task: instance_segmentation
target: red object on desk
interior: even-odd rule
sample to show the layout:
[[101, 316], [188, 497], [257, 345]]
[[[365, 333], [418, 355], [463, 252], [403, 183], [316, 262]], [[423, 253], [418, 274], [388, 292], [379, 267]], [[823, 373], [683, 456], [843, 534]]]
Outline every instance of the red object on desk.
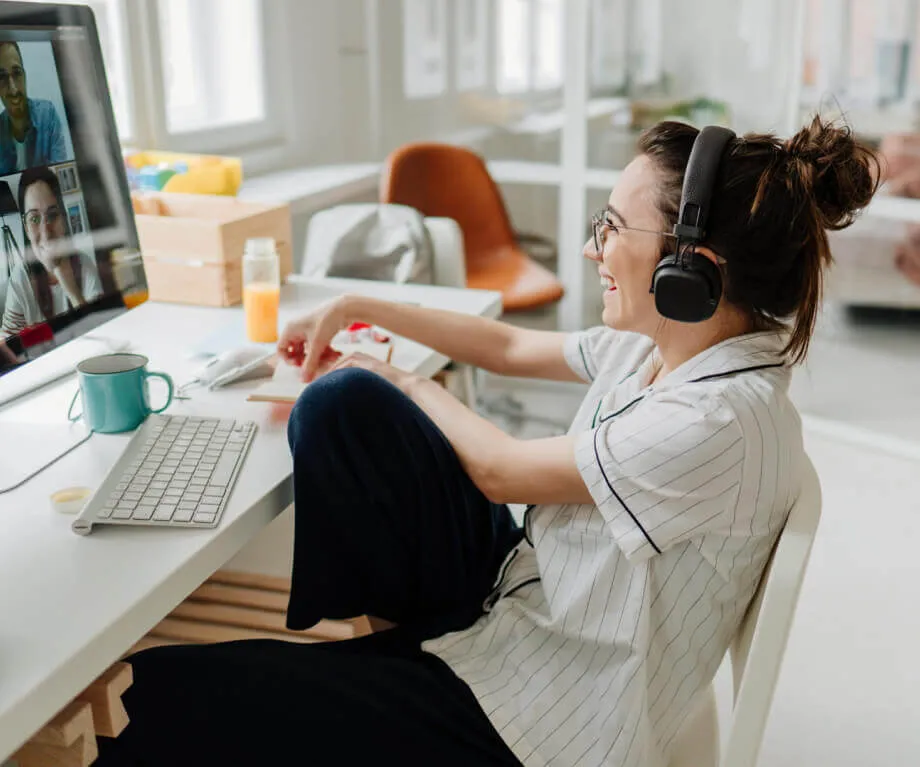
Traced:
[[41, 323], [24, 328], [19, 332], [18, 337], [24, 348], [29, 348], [53, 340], [54, 336], [52, 329], [47, 323]]

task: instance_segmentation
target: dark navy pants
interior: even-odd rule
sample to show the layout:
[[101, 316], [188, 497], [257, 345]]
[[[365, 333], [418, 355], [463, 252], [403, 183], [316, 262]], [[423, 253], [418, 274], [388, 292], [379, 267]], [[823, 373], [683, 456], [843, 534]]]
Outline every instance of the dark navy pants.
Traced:
[[490, 503], [470, 480], [444, 435], [414, 403], [381, 377], [358, 369], [333, 372], [310, 385], [293, 410], [289, 427], [295, 482], [295, 539], [288, 627], [303, 630], [323, 618], [348, 618], [368, 614], [397, 622], [398, 628], [354, 640], [307, 645], [266, 640], [155, 648], [130, 657], [136, 679], [124, 696], [131, 723], [118, 740], [101, 739], [100, 767], [116, 765], [182, 766], [366, 764], [370, 760], [403, 765], [520, 765], [488, 721], [468, 687], [439, 659], [420, 650], [420, 641], [468, 626], [479, 617], [502, 560], [523, 535], [506, 506]]

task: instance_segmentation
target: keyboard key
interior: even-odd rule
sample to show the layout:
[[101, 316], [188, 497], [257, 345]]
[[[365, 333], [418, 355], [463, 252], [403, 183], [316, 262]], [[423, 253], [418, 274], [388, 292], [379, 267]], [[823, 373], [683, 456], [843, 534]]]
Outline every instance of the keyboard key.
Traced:
[[98, 510], [96, 514], [97, 518], [104, 518], [102, 519], [108, 518], [112, 515], [114, 510], [111, 508], [103, 506]]
[[194, 511], [197, 507], [197, 504], [193, 502], [189, 502], [183, 501], [178, 504], [179, 510], [190, 510]]
[[153, 506], [139, 506], [134, 512], [132, 518], [138, 520], [149, 520], [153, 515], [155, 507]]
[[193, 502], [197, 504], [202, 498], [202, 493], [194, 493], [186, 492], [182, 497], [182, 502]]
[[165, 490], [168, 486], [168, 482], [158, 481], [154, 481], [149, 484], [149, 489], [154, 490]]
[[203, 492], [206, 488], [206, 484], [197, 482], [193, 482], [188, 484], [187, 490], [194, 492]]
[[222, 454], [213, 472], [211, 479], [211, 484], [218, 485], [226, 485], [232, 476], [236, 464], [241, 454], [240, 452], [232, 451], [228, 450]]
[[173, 516], [172, 521], [177, 522], [190, 522], [194, 513], [194, 508], [184, 509], [180, 508], [176, 510]]
[[165, 491], [161, 490], [147, 490], [142, 501], [149, 499], [155, 501], [159, 501], [159, 499], [163, 497]]
[[139, 501], [142, 497], [140, 493], [134, 492], [126, 492], [123, 496], [123, 500], [127, 502], [131, 501], [135, 502]]
[[172, 517], [177, 508], [175, 504], [162, 504], [157, 507], [152, 518], [156, 521], [169, 521]]
[[174, 474], [174, 480], [180, 480], [188, 482], [192, 477], [192, 473], [187, 471], [181, 471]]
[[202, 523], [213, 523], [215, 516], [214, 514], [208, 514], [200, 512], [194, 513], [194, 521]]
[[102, 504], [103, 508], [114, 509], [117, 505], [118, 501], [116, 497], [111, 497]]
[[132, 517], [133, 509], [117, 508], [112, 512], [112, 518], [117, 519], [129, 519]]
[[201, 503], [198, 506], [198, 512], [206, 513], [211, 514], [216, 514], [219, 508], [219, 504]]

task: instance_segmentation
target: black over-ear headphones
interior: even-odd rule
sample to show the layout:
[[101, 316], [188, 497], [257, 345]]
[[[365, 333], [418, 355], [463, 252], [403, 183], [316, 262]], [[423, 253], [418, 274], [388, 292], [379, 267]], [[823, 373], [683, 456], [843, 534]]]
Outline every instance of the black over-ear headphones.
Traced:
[[732, 130], [718, 126], [706, 126], [698, 134], [692, 147], [684, 178], [678, 221], [673, 230], [676, 239], [675, 252], [662, 258], [654, 272], [650, 292], [654, 294], [657, 311], [664, 317], [684, 322], [698, 322], [708, 319], [714, 314], [722, 294], [722, 282], [720, 268], [708, 258], [696, 252], [695, 246], [707, 236], [705, 227], [719, 166], [727, 144], [736, 136]]

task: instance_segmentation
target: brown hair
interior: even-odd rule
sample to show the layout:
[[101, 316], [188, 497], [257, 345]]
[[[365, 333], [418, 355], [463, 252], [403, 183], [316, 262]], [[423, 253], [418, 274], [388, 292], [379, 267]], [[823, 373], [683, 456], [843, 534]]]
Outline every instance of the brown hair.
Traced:
[[[732, 140], [723, 156], [710, 209], [704, 244], [726, 260], [723, 269], [725, 299], [749, 313], [757, 329], [792, 328], [785, 351], [794, 363], [804, 360], [822, 299], [824, 269], [833, 262], [825, 230], [841, 230], [853, 222], [858, 211], [869, 203], [878, 186], [879, 162], [873, 151], [854, 140], [848, 127], [836, 127], [817, 116], [790, 139], [783, 141], [772, 134], [747, 134]], [[639, 151], [650, 158], [661, 177], [655, 201], [668, 230], [677, 222], [684, 173], [698, 129], [681, 123], [662, 122], [646, 130], [639, 139]]]

